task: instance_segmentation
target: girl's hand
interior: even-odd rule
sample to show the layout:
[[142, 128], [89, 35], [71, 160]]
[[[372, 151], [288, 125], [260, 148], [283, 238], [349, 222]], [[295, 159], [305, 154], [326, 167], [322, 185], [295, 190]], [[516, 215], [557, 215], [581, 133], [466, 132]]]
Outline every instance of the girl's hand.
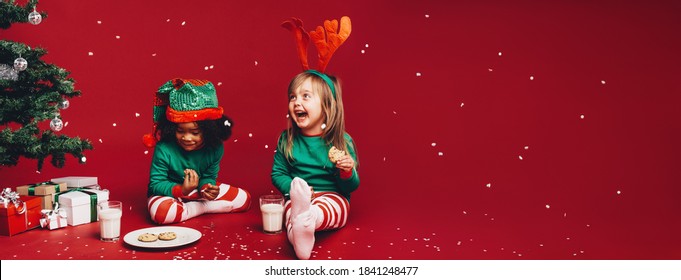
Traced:
[[209, 185], [208, 187], [203, 189], [200, 194], [201, 194], [202, 197], [208, 200], [214, 200], [219, 194], [220, 189], [218, 186], [214, 185]]
[[355, 165], [355, 161], [354, 160], [351, 156], [346, 154], [346, 155], [340, 158], [336, 163], [336, 168], [337, 168], [345, 172], [349, 172], [353, 169]]
[[185, 169], [184, 172], [184, 181], [182, 185], [182, 194], [187, 195], [198, 187], [199, 177], [196, 171], [195, 171], [191, 169]]

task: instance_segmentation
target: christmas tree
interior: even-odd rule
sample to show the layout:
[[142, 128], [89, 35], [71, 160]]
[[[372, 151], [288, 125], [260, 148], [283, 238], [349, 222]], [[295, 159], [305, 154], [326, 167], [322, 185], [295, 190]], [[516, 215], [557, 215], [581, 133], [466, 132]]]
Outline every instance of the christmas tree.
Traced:
[[[59, 168], [63, 167], [66, 159], [65, 155], [70, 154], [77, 158], [79, 162], [84, 163], [86, 159], [83, 155], [83, 150], [91, 150], [92, 146], [89, 140], [57, 134], [64, 126], [59, 111], [69, 107], [69, 98], [80, 96], [81, 92], [74, 89], [74, 80], [67, 77], [70, 72], [51, 64], [46, 63], [40, 58], [48, 52], [41, 48], [33, 48], [18, 42], [0, 40], [0, 96], [0, 158], [0, 166], [15, 166], [21, 157], [36, 159], [38, 163], [38, 170], [42, 169], [44, 160], [50, 155], [52, 165]], [[31, 0], [23, 7], [15, 4], [14, 0], [0, 0], [0, 29], [9, 29], [13, 23], [25, 23], [38, 24], [48, 15], [36, 11], [37, 0]], [[46, 124], [49, 120], [49, 130]]]

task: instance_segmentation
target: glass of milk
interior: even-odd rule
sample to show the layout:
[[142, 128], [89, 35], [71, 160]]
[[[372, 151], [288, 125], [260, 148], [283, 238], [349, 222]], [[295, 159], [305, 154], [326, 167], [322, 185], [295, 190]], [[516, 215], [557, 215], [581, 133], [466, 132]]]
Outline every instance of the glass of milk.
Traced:
[[120, 228], [122, 212], [122, 202], [118, 201], [105, 201], [98, 204], [98, 214], [100, 226], [100, 240], [107, 242], [114, 242], [119, 240], [120, 236]]
[[276, 234], [282, 232], [284, 211], [284, 196], [277, 194], [270, 194], [261, 196], [259, 200], [260, 204], [260, 209], [262, 214], [263, 224], [263, 229], [264, 233], [271, 234]]

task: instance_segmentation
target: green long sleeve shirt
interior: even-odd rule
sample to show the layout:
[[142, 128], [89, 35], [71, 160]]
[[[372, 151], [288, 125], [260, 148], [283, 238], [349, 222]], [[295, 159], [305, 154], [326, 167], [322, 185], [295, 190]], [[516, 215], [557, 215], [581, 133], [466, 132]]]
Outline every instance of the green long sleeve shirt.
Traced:
[[198, 150], [187, 152], [174, 142], [167, 141], [157, 142], [153, 156], [150, 172], [150, 180], [147, 195], [150, 196], [156, 195], [177, 197], [182, 196], [181, 191], [181, 186], [184, 180], [184, 169], [194, 169], [199, 174], [199, 188], [207, 184], [216, 184], [216, 180], [219, 169], [219, 165], [224, 153], [222, 142], [218, 147], [210, 147], [206, 146]]
[[[350, 194], [359, 187], [360, 180], [356, 169], [352, 169], [352, 175], [347, 178], [341, 178], [339, 170], [335, 166], [330, 160], [328, 156], [328, 152], [330, 148], [321, 137], [317, 136], [310, 137], [306, 136], [294, 137], [293, 150], [293, 158], [290, 163], [285, 156], [284, 151], [278, 148], [274, 156], [274, 160], [271, 174], [272, 182], [276, 188], [280, 190], [284, 195], [289, 196], [290, 184], [294, 177], [299, 177], [305, 180], [313, 188], [315, 192], [328, 191], [337, 192], [350, 200]], [[278, 147], [283, 147], [282, 141], [286, 141], [286, 131], [279, 138]], [[347, 149], [352, 158], [357, 162], [356, 150], [352, 149]], [[349, 134], [345, 133], [345, 137], [349, 144], [353, 142]]]

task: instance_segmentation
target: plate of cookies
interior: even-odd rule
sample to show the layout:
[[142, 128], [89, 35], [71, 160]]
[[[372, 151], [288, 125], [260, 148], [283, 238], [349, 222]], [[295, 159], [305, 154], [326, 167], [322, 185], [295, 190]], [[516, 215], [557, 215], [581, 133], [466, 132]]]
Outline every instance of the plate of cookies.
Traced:
[[201, 238], [202, 234], [197, 230], [191, 228], [174, 226], [159, 226], [140, 229], [130, 232], [124, 236], [123, 240], [126, 243], [133, 246], [145, 248], [169, 248], [181, 246], [192, 243]]

